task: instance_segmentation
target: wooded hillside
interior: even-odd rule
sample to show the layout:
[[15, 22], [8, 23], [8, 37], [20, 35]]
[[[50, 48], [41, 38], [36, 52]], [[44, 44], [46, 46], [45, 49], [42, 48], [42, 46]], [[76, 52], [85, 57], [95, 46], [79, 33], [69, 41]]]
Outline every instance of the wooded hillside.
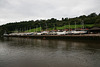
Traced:
[[[65, 17], [67, 18], [63, 18], [60, 20], [56, 20], [58, 19], [53, 18], [46, 20], [35, 20], [37, 21], [32, 20], [26, 21], [14, 22], [10, 23], [0, 26], [0, 32], [3, 32], [0, 34], [3, 34], [6, 30], [7, 33], [15, 31], [25, 31], [31, 29], [33, 29], [41, 27], [43, 29], [41, 30], [46, 30], [46, 28], [51, 29], [51, 30], [55, 28], [56, 29], [58, 27], [62, 27], [70, 24], [69, 23], [71, 24], [69, 25], [75, 25], [76, 22], [76, 25], [81, 25], [83, 21], [85, 25], [85, 29], [86, 28], [94, 26], [100, 27], [100, 14], [97, 15], [96, 13], [90, 13], [92, 14], [85, 16], [87, 15], [78, 16], [80, 17], [71, 18]], [[89, 26], [89, 23], [91, 25], [92, 23], [92, 26]], [[66, 26], [65, 28], [67, 28]]]

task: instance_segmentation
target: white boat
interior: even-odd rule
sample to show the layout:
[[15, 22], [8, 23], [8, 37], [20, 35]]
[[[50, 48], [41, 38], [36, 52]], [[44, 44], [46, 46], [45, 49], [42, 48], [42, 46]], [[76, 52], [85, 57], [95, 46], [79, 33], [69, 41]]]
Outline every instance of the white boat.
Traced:
[[58, 34], [54, 31], [50, 31], [49, 34], [50, 35], [56, 35]]
[[37, 32], [37, 35], [42, 35], [42, 33], [41, 32]]
[[88, 32], [86, 31], [78, 31], [75, 30], [71, 31], [66, 31], [66, 35], [71, 34], [86, 34]]
[[49, 32], [48, 31], [45, 31], [41, 32], [41, 35], [48, 35]]
[[80, 34], [84, 34], [88, 32], [86, 31], [79, 31]]
[[79, 31], [73, 30], [75, 31], [71, 31], [72, 34], [80, 34], [80, 31]]
[[[77, 31], [76, 28], [76, 21], [75, 24], [75, 30], [69, 31], [68, 30], [67, 34], [84, 34], [88, 32], [84, 30], [81, 30]], [[82, 29], [84, 29], [84, 22], [82, 22]]]
[[66, 31], [66, 35], [71, 34], [72, 34], [71, 31]]
[[65, 35], [66, 33], [66, 31], [59, 31], [58, 30], [57, 35]]
[[86, 34], [88, 32], [86, 31], [80, 30], [82, 31], [71, 31], [72, 34]]

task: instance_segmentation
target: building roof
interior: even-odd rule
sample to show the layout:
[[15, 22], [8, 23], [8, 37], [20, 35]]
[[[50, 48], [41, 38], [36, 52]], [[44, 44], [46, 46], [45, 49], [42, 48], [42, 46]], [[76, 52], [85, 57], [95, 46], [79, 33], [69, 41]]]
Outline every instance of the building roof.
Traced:
[[90, 29], [88, 30], [100, 30], [100, 28], [98, 27], [94, 27]]

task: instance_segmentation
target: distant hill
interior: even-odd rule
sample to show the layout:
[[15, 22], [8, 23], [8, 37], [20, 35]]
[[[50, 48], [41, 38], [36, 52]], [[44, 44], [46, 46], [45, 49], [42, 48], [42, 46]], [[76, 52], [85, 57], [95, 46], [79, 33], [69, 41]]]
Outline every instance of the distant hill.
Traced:
[[58, 19], [53, 18], [46, 20], [39, 20], [33, 21], [35, 20], [24, 21], [16, 22], [8, 23], [4, 25], [1, 25], [0, 28], [0, 32], [4, 33], [6, 30], [7, 33], [14, 32], [18, 31], [21, 32], [29, 31], [30, 29], [30, 33], [31, 32], [37, 29], [37, 31], [39, 31], [41, 27], [42, 30], [46, 30], [46, 29], [50, 30], [59, 29], [65, 29], [69, 28], [69, 23], [71, 28], [76, 28], [74, 27], [76, 22], [77, 27], [76, 25], [77, 28], [81, 28], [82, 27], [82, 23], [84, 23], [85, 28], [87, 28], [95, 26], [100, 27], [100, 14], [97, 15], [96, 13], [90, 13], [92, 14], [85, 16], [87, 15], [83, 15], [78, 17], [73, 18], [69, 18], [65, 17], [67, 18], [63, 18], [60, 20], [56, 20]]

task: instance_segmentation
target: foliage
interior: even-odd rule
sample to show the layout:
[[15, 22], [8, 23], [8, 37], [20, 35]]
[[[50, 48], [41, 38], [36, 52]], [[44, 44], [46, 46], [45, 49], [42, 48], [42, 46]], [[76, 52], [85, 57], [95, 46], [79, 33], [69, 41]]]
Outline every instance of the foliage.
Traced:
[[34, 21], [34, 20], [25, 21], [15, 22], [10, 23], [0, 26], [0, 32], [4, 31], [3, 32], [3, 34], [5, 30], [7, 33], [14, 32], [28, 32], [35, 31], [37, 28], [37, 31], [40, 31], [40, 28], [43, 30], [49, 29], [47, 30], [61, 29], [65, 29], [69, 28], [69, 24], [70, 22], [70, 26], [71, 28], [75, 28], [75, 23], [76, 23], [77, 27], [76, 25], [77, 28], [81, 28], [82, 24], [82, 22], [84, 22], [85, 28], [90, 27], [96, 26], [100, 27], [100, 14], [97, 15], [96, 13], [91, 13], [91, 14], [87, 16], [86, 15], [78, 16], [80, 17], [70, 18], [63, 18], [60, 20], [58, 20], [54, 18], [49, 19], [45, 20], [38, 20]]

